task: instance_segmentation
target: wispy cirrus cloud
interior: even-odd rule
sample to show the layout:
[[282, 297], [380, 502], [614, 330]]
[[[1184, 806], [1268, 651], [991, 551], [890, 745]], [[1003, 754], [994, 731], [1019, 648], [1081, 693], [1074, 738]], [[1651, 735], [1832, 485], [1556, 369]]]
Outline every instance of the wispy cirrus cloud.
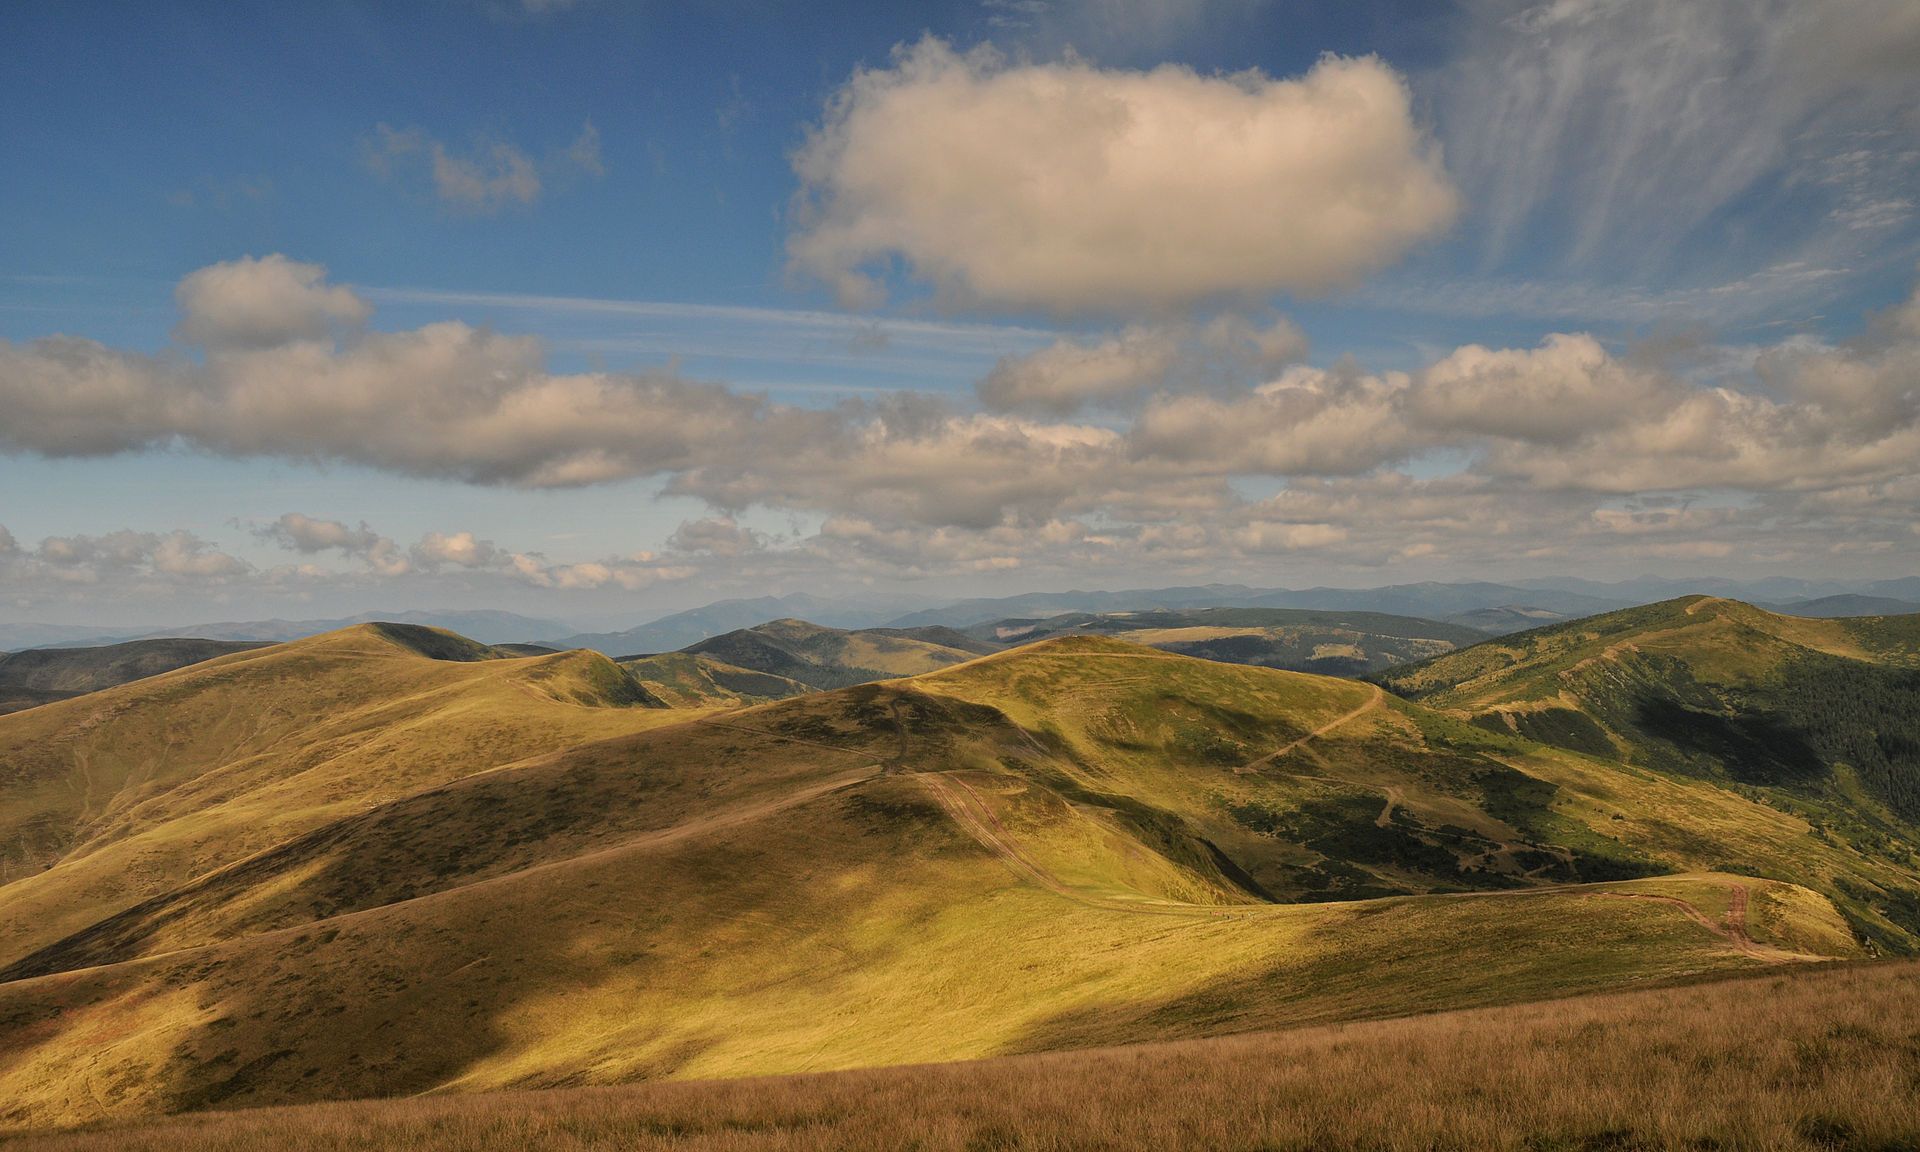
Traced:
[[[1489, 269], [1523, 260], [1596, 274], [1665, 278], [1684, 263], [1733, 250], [1766, 264], [1798, 259], [1827, 264], [1886, 243], [1886, 231], [1906, 222], [1905, 200], [1920, 166], [1911, 142], [1920, 101], [1920, 9], [1904, 0], [1846, 0], [1812, 5], [1786, 0], [1697, 0], [1679, 5], [1629, 0], [1478, 0], [1463, 9], [1453, 58], [1431, 79], [1450, 166], [1474, 207], [1469, 220]], [[1796, 193], [1818, 193], [1829, 200], [1823, 211], [1781, 208]]]
[[1271, 0], [981, 0], [986, 24], [997, 38], [1009, 38], [1022, 45], [1050, 55], [1069, 49], [1098, 59], [1125, 58], [1149, 52], [1163, 52], [1200, 33], [1231, 26], [1265, 6]]

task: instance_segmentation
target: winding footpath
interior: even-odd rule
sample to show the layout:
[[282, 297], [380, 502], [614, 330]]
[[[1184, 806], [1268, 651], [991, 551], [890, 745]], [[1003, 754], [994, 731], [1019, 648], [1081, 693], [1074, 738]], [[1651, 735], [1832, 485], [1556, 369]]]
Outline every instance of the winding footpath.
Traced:
[[1369, 699], [1359, 707], [1330, 721], [1273, 751], [1235, 769], [1236, 775], [1260, 771], [1263, 766], [1276, 760], [1313, 740], [1318, 739], [1382, 706], [1385, 700], [1384, 690], [1377, 685], [1369, 685], [1371, 692]]

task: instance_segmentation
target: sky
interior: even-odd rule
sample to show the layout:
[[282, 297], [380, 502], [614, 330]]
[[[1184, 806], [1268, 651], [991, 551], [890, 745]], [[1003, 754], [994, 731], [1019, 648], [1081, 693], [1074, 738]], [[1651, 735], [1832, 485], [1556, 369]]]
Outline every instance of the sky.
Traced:
[[1907, 0], [1483, 0], [960, 0], [938, 4], [492, 0], [137, 5], [76, 2], [0, 7], [0, 620], [124, 624], [477, 606], [606, 623], [733, 596], [785, 593], [926, 598], [1218, 581], [1274, 586], [1643, 574], [1884, 580], [1920, 571], [1920, 7]]

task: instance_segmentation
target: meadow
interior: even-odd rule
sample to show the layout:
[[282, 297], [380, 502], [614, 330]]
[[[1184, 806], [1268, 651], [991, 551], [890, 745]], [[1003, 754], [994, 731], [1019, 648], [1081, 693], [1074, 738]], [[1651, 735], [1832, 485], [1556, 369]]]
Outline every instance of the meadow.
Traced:
[[373, 1148], [404, 1152], [629, 1152], [818, 1152], [913, 1148], [933, 1152], [1170, 1148], [1406, 1152], [1459, 1149], [1552, 1152], [1596, 1149], [1835, 1150], [1890, 1152], [1920, 1148], [1920, 964], [1904, 961], [1774, 972], [1680, 987], [1205, 1040], [806, 1076], [367, 1101], [188, 1116], [135, 1127], [0, 1139], [8, 1152], [329, 1152]]

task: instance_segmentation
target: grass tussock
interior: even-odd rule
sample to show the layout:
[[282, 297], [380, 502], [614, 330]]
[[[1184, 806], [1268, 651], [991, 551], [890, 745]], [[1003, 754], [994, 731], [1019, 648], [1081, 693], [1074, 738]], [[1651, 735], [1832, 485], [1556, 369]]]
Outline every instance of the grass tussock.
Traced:
[[1221, 1039], [816, 1076], [348, 1103], [187, 1117], [143, 1127], [0, 1139], [9, 1152], [230, 1152], [389, 1149], [398, 1152], [506, 1152], [510, 1150], [924, 1150], [1169, 1148], [1358, 1150], [1757, 1149], [1895, 1150], [1920, 1148], [1920, 965], [1902, 963], [1784, 973], [1669, 989]]

